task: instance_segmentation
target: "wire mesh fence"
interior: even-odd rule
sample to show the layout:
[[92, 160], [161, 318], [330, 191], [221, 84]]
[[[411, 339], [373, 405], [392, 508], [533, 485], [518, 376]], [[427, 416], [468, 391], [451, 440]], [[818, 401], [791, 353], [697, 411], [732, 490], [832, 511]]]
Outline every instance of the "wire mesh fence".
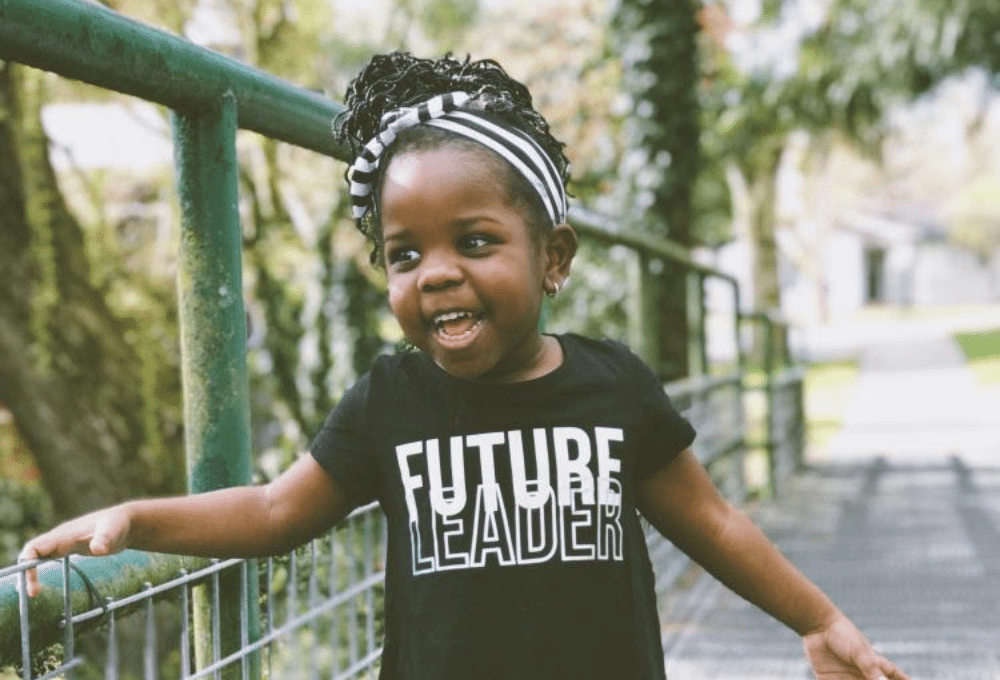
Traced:
[[804, 383], [804, 370], [800, 368], [788, 368], [775, 375], [768, 384], [768, 438], [770, 470], [769, 477], [777, 495], [781, 494], [781, 488], [790, 475], [802, 466], [805, 442]]
[[[0, 679], [45, 680], [56, 677], [80, 679], [157, 678], [329, 678], [338, 679], [375, 677], [381, 648], [385, 545], [385, 519], [376, 504], [355, 511], [341, 526], [286, 555], [256, 560], [214, 560], [199, 569], [179, 569], [176, 576], [156, 585], [147, 583], [136, 593], [119, 597], [104, 597], [101, 585], [79, 568], [79, 558], [67, 558], [56, 563], [26, 562], [0, 570], [0, 584], [16, 581], [18, 648], [1, 651]], [[47, 597], [62, 602], [57, 631], [31, 624], [34, 602], [25, 595], [26, 571], [38, 567], [60, 570], [59, 583]], [[240, 589], [239, 621], [226, 621], [219, 603], [226, 588]], [[259, 631], [253, 631], [251, 606], [261, 611]], [[73, 598], [82, 580], [86, 599]]]

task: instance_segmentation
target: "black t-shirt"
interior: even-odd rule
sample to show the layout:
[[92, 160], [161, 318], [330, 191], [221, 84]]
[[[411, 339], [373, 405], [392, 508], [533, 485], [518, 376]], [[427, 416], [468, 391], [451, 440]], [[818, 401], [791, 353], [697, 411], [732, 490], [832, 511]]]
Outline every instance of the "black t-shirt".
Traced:
[[347, 393], [312, 444], [311, 452], [357, 506], [377, 498], [388, 519], [385, 644], [380, 677], [384, 680], [663, 680], [664, 670], [651, 567], [636, 510], [636, 482], [665, 465], [692, 442], [695, 431], [673, 408], [655, 376], [621, 344], [559, 335], [565, 358], [559, 368], [535, 380], [504, 385], [450, 377], [422, 352], [383, 357]]

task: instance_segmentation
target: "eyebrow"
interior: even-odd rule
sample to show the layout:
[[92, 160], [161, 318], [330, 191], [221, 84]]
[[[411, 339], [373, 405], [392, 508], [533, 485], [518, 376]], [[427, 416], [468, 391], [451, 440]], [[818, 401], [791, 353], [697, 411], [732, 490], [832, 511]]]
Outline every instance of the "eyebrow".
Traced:
[[[501, 221], [487, 215], [478, 213], [468, 217], [464, 217], [454, 220], [451, 224], [459, 229], [463, 231], [470, 231], [477, 225], [483, 222], [488, 222], [494, 224], [500, 223]], [[382, 240], [384, 244], [395, 241], [406, 240], [412, 235], [412, 229], [403, 229], [387, 237], [383, 230]]]
[[485, 214], [478, 213], [471, 216], [458, 219], [453, 222], [454, 225], [464, 230], [470, 230], [476, 225], [482, 222], [498, 223], [501, 221]]
[[409, 237], [410, 230], [403, 230], [399, 232], [390, 236], [386, 236], [383, 231], [382, 238], [383, 243], [387, 243], [397, 241], [404, 240]]

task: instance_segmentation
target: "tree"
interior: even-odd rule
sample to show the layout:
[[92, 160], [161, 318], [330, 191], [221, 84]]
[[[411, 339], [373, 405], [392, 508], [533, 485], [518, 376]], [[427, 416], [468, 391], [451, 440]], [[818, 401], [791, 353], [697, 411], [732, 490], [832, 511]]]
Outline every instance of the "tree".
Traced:
[[[685, 246], [693, 245], [693, 191], [699, 168], [699, 103], [697, 98], [698, 62], [696, 3], [692, 1], [652, 0], [619, 0], [614, 26], [622, 46], [624, 89], [629, 98], [627, 127], [631, 134], [631, 149], [619, 172], [625, 188], [622, 209], [633, 211], [637, 226]], [[686, 270], [668, 265], [660, 276], [658, 289], [660, 362], [654, 369], [667, 381], [688, 374], [687, 337], [688, 331]]]
[[161, 493], [181, 490], [180, 439], [174, 400], [177, 391], [176, 364], [154, 337], [170, 314], [164, 300], [146, 297], [152, 324], [127, 320], [115, 312], [99, 286], [85, 251], [83, 229], [65, 204], [47, 153], [48, 144], [40, 118], [46, 78], [43, 74], [12, 63], [1, 63], [0, 74], [0, 212], [4, 216], [3, 243], [0, 254], [0, 360], [0, 400], [12, 410], [19, 433], [32, 452], [58, 516], [73, 515], [141, 493]]
[[[775, 3], [750, 26], [736, 26], [720, 4], [709, 5], [702, 17], [713, 39], [705, 42], [708, 55], [702, 98], [705, 115], [704, 150], [710, 170], [702, 176], [709, 183], [727, 176], [732, 206], [741, 206], [753, 256], [753, 311], [776, 311], [781, 309], [776, 231], [777, 170], [791, 135], [808, 133], [815, 154], [822, 155], [835, 140], [844, 140], [877, 159], [886, 131], [885, 114], [894, 105], [914, 99], [944, 79], [975, 63], [996, 66], [996, 51], [986, 49], [997, 32], [998, 10], [987, 0], [979, 0], [956, 7], [923, 0], [872, 3], [855, 0], [833, 0], [818, 17], [805, 21], [798, 2]], [[799, 25], [799, 35], [780, 52], [770, 48], [791, 24]]]
[[[183, 491], [176, 305], [173, 278], [159, 279], [144, 272], [159, 249], [154, 236], [138, 234], [138, 250], [125, 256], [119, 233], [130, 226], [108, 218], [106, 206], [98, 205], [96, 218], [78, 219], [49, 160], [49, 144], [40, 121], [40, 109], [51, 99], [117, 101], [117, 95], [44, 75], [15, 64], [2, 64], [0, 87], [0, 214], [3, 218], [0, 295], [0, 402], [9, 407], [22, 437], [40, 469], [42, 483], [62, 518], [130, 497]], [[251, 320], [251, 374], [256, 450], [283, 454], [260, 462], [271, 473], [302, 448], [346, 385], [395, 338], [386, 329], [379, 278], [366, 261], [367, 249], [346, 214], [339, 162], [242, 132], [238, 141], [241, 168], [246, 294]], [[191, 27], [195, 7], [213, 13], [219, 23], [206, 33], [220, 41], [212, 47], [308, 88], [339, 92], [358, 66], [388, 41], [399, 41], [403, 48], [433, 22], [437, 39], [475, 17], [472, 4], [458, 0], [403, 3], [386, 35], [361, 46], [331, 32], [331, 6], [322, 0], [213, 0], [207, 3], [150, 1], [126, 6], [130, 15], [179, 35]], [[165, 177], [142, 190], [155, 201], [170, 203], [172, 188]], [[110, 190], [97, 174], [80, 172], [96, 196]]]

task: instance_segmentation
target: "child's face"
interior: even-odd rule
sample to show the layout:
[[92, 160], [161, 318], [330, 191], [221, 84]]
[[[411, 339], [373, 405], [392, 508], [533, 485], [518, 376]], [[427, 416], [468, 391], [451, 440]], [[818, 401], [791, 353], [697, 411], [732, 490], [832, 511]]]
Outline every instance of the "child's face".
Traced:
[[389, 303], [407, 338], [452, 376], [513, 382], [543, 374], [556, 367], [560, 359], [540, 334], [537, 327], [543, 296], [566, 276], [575, 246], [563, 248], [572, 232], [566, 225], [558, 226], [548, 238], [532, 235], [522, 208], [511, 202], [489, 153], [451, 144], [437, 149], [405, 151], [394, 157], [385, 172], [381, 195], [383, 253], [388, 279]]

